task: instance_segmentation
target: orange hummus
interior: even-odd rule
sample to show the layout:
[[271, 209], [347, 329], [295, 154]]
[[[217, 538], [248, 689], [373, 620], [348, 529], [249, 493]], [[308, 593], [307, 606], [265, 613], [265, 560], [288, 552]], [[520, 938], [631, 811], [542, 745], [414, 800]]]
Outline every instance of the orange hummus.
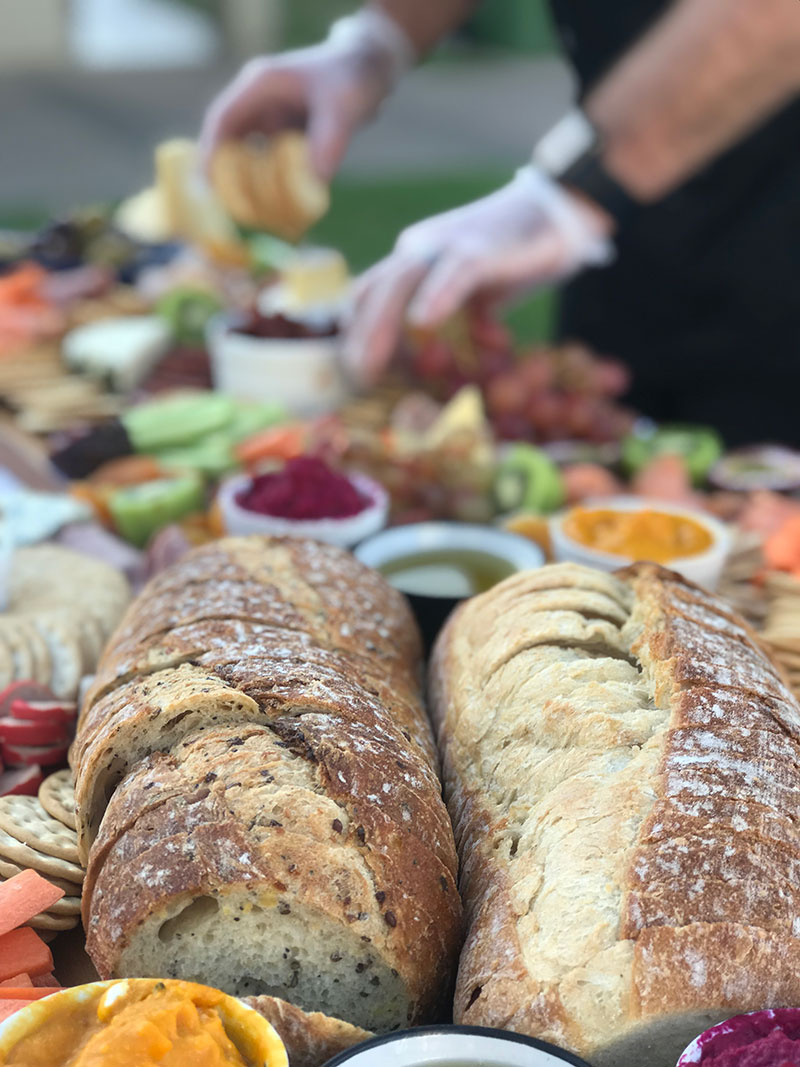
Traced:
[[626, 511], [607, 508], [575, 508], [566, 518], [563, 524], [564, 533], [585, 547], [632, 560], [645, 560], [662, 563], [702, 553], [712, 547], [712, 535], [705, 526], [689, 517], [648, 509]]
[[49, 1012], [47, 999], [36, 1006], [42, 1010], [42, 1021], [11, 1049], [3, 1063], [9, 1067], [162, 1067], [257, 1067], [252, 1061], [245, 1058], [229, 1035], [218, 1009], [226, 998], [218, 991], [191, 983], [171, 981], [158, 983], [119, 982], [82, 1001], [73, 1001]]

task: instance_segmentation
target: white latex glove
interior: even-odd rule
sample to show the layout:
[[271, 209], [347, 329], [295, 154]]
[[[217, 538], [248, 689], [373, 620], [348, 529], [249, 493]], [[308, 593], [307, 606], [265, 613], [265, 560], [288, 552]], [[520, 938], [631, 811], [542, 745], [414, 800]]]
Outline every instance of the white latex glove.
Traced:
[[587, 266], [607, 264], [613, 256], [610, 218], [530, 166], [521, 169], [507, 186], [473, 203], [413, 225], [400, 234], [393, 252], [359, 279], [354, 290], [344, 348], [345, 360], [352, 377], [363, 382], [373, 382], [389, 364], [406, 319], [414, 326], [430, 328], [443, 322], [472, 296], [480, 293], [503, 299], [545, 284], [562, 281]]
[[273, 56], [253, 58], [211, 104], [205, 116], [200, 141], [202, 158], [207, 166], [215, 146], [223, 141], [258, 134], [269, 135], [288, 128], [306, 129], [309, 138], [312, 165], [326, 183], [333, 177], [357, 128], [374, 114], [401, 75], [416, 59], [412, 44], [403, 31], [390, 17], [375, 9], [366, 8], [333, 24], [327, 39], [318, 45]]

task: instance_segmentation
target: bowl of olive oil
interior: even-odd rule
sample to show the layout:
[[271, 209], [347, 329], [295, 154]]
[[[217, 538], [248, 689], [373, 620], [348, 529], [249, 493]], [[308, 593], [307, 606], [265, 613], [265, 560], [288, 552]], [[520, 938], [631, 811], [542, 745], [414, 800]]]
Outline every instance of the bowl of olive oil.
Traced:
[[383, 574], [388, 582], [408, 596], [422, 633], [426, 648], [430, 649], [447, 616], [460, 601], [486, 591], [517, 571], [538, 568], [545, 562], [542, 551], [529, 540], [500, 529], [464, 523], [426, 522], [388, 529], [362, 542], [354, 552], [361, 561]]
[[380, 1036], [348, 1049], [329, 1060], [325, 1067], [568, 1067], [590, 1067], [584, 1060], [545, 1041], [496, 1029], [471, 1026], [441, 1025], [422, 1027]]

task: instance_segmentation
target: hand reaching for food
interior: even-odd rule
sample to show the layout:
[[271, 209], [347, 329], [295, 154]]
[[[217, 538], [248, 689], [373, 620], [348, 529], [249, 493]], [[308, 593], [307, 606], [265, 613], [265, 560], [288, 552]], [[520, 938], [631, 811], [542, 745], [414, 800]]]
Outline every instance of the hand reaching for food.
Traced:
[[302, 129], [307, 131], [311, 165], [318, 178], [327, 183], [334, 177], [354, 132], [374, 114], [403, 71], [414, 61], [414, 49], [401, 28], [388, 16], [375, 9], [366, 9], [334, 24], [327, 39], [318, 45], [275, 56], [260, 57], [249, 62], [211, 105], [206, 114], [201, 137], [202, 152], [208, 168], [217, 149], [226, 142], [256, 137], [268, 138], [283, 131]]
[[352, 376], [365, 381], [376, 380], [391, 359], [406, 316], [414, 326], [432, 327], [441, 323], [473, 296], [481, 293], [501, 300], [541, 285], [562, 281], [584, 267], [607, 263], [612, 255], [610, 218], [590, 203], [574, 195], [532, 167], [524, 167], [507, 186], [475, 202], [411, 226], [401, 234], [392, 253], [363, 276], [355, 288], [345, 354]]

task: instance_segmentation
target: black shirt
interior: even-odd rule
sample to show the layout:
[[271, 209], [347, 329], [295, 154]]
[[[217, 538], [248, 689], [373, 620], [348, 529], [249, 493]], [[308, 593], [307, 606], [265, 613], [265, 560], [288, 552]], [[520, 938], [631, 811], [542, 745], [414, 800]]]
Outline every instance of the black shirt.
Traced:
[[[564, 294], [562, 321], [564, 335], [581, 337], [600, 350], [623, 357], [635, 369], [633, 400], [655, 417], [715, 420], [731, 442], [768, 436], [800, 442], [800, 417], [794, 412], [800, 398], [800, 101], [786, 107], [673, 194], [646, 209], [618, 236], [618, 260], [612, 267], [583, 274]], [[670, 5], [669, 0], [553, 0], [554, 15], [584, 93]]]

